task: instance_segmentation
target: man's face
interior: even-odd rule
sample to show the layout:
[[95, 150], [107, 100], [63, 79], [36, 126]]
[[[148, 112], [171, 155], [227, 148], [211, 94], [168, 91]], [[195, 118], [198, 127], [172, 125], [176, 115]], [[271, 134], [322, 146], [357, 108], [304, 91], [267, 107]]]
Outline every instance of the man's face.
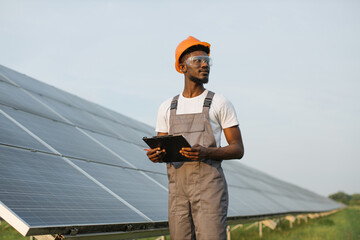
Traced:
[[203, 84], [209, 83], [208, 82], [208, 81], [210, 70], [210, 64], [208, 61], [208, 56], [206, 52], [202, 51], [198, 50], [200, 51], [196, 51], [189, 53], [183, 63], [185, 65], [184, 68], [184, 72], [190, 80], [196, 83]]

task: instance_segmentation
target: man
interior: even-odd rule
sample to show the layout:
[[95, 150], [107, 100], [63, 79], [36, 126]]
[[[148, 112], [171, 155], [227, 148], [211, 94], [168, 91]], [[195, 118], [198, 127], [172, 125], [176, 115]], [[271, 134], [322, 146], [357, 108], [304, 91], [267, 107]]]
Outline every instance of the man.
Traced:
[[[182, 93], [162, 103], [159, 109], [156, 128], [158, 135], [174, 135], [183, 134], [192, 147], [180, 149], [180, 153], [190, 160], [186, 162], [177, 162], [167, 163], [167, 167], [169, 182], [169, 223], [171, 240], [198, 239], [196, 240], [226, 239], [226, 220], [228, 204], [227, 186], [221, 165], [222, 160], [242, 158], [244, 152], [242, 140], [235, 111], [231, 103], [221, 95], [206, 90], [204, 86], [208, 81], [211, 63], [210, 54], [210, 44], [190, 36], [178, 45], [175, 56], [176, 60], [175, 64], [176, 70], [184, 75], [185, 85]], [[166, 154], [164, 149], [156, 148], [150, 150], [147, 154], [149, 159], [153, 162], [161, 162]], [[219, 147], [222, 129], [229, 145], [225, 147]]]

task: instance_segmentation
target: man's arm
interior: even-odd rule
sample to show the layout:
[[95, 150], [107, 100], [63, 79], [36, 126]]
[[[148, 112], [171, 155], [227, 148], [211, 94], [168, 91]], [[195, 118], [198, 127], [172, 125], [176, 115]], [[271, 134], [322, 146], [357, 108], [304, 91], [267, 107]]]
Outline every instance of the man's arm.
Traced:
[[[158, 162], [162, 162], [164, 157], [166, 153], [165, 149], [157, 148], [153, 148], [155, 149], [149, 149], [151, 150], [147, 152], [147, 155], [150, 160], [155, 163]], [[168, 133], [166, 133], [158, 132], [157, 135], [160, 136], [168, 135]]]
[[204, 159], [222, 160], [235, 159], [241, 159], [244, 154], [244, 150], [243, 143], [239, 127], [235, 126], [224, 129], [224, 134], [227, 141], [229, 145], [225, 147], [211, 147], [207, 148], [199, 145], [196, 145], [191, 148], [183, 148], [179, 151], [182, 155], [194, 161], [198, 161]]

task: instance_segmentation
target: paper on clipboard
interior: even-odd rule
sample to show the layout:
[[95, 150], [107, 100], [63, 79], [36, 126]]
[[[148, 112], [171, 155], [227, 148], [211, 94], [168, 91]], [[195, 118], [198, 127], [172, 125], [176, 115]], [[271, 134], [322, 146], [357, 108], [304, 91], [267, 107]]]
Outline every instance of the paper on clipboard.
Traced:
[[166, 154], [163, 160], [165, 162], [181, 162], [188, 161], [190, 160], [183, 156], [178, 152], [184, 147], [191, 147], [187, 140], [181, 135], [166, 135], [164, 136], [155, 136], [150, 138], [144, 137], [143, 138], [143, 139], [147, 144], [150, 148], [155, 148], [159, 147], [166, 150]]

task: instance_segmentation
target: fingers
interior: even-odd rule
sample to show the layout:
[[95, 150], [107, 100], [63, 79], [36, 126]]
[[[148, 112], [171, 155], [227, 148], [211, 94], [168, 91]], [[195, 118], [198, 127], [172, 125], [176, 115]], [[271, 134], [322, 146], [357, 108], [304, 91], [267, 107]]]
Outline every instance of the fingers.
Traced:
[[205, 148], [202, 146], [198, 144], [197, 144], [190, 148], [188, 146], [187, 148], [183, 148], [180, 150], [180, 154], [181, 154], [190, 160], [197, 161], [199, 161], [203, 159], [206, 159], [208, 155], [207, 148]]
[[197, 156], [199, 155], [199, 151], [194, 150], [190, 150], [190, 151], [182, 149], [181, 151], [180, 149], [180, 153], [183, 155], [192, 156]]
[[199, 150], [195, 148], [183, 148], [180, 150], [180, 154], [181, 154], [190, 160], [197, 161], [200, 159], [200, 157], [199, 159], [200, 154]]
[[190, 148], [191, 147], [186, 147], [181, 149], [180, 151], [188, 152], [191, 153], [200, 152], [201, 150], [201, 146], [199, 145], [194, 145], [194, 146]]
[[158, 162], [163, 162], [163, 159], [165, 155], [166, 154], [165, 149], [156, 148], [154, 149], [150, 149], [147, 153], [147, 155], [150, 160], [155, 163]]

